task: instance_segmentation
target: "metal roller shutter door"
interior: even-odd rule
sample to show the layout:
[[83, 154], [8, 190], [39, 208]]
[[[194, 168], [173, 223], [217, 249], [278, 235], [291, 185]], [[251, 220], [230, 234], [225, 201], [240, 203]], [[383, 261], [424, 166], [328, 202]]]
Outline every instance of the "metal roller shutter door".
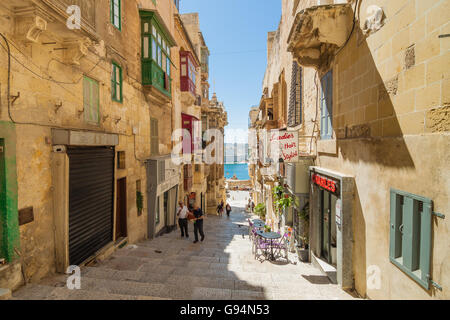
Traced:
[[114, 148], [71, 148], [68, 150], [69, 162], [69, 260], [71, 265], [76, 265], [80, 264], [100, 249], [113, 240], [113, 211], [114, 177]]

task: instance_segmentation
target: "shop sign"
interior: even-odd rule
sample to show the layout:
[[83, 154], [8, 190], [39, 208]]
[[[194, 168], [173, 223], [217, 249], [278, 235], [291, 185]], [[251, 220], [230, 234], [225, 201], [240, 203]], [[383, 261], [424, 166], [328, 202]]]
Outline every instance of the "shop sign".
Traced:
[[317, 185], [329, 191], [334, 194], [338, 195], [339, 193], [339, 185], [340, 183], [327, 177], [314, 173], [313, 173], [311, 177], [312, 182]]
[[297, 162], [299, 153], [298, 152], [298, 131], [272, 131], [270, 138], [270, 143], [274, 151], [279, 147], [280, 157], [286, 162]]

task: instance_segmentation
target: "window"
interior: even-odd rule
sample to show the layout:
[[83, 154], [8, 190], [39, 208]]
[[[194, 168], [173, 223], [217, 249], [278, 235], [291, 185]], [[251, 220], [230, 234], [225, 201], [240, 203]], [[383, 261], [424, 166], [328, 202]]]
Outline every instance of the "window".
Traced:
[[290, 96], [288, 116], [288, 124], [290, 127], [294, 127], [302, 123], [302, 73], [303, 69], [300, 67], [296, 61], [293, 62], [292, 71], [291, 87]]
[[423, 287], [428, 290], [430, 282], [431, 244], [432, 200], [402, 191], [391, 189], [390, 196], [390, 261]]
[[209, 73], [209, 52], [207, 48], [205, 47], [203, 47], [201, 51], [201, 56], [202, 72], [205, 73]]
[[143, 209], [143, 195], [141, 189], [141, 180], [137, 180], [136, 183], [136, 199], [137, 215], [140, 216], [142, 215]]
[[111, 6], [110, 10], [111, 22], [117, 29], [121, 30], [121, 0], [110, 0], [110, 6]]
[[332, 125], [332, 111], [333, 105], [332, 101], [333, 91], [333, 82], [332, 71], [330, 70], [321, 80], [321, 139], [326, 140], [332, 138], [332, 134], [333, 130]]
[[151, 133], [151, 154], [152, 156], [160, 154], [159, 153], [159, 147], [158, 120], [154, 118], [151, 118], [151, 124], [150, 122], [151, 129], [150, 127]]
[[180, 58], [181, 74], [180, 72], [181, 90], [183, 92], [190, 92], [196, 96], [196, 77], [197, 69], [196, 71], [197, 66], [193, 59], [192, 53], [188, 51], [180, 51]]
[[83, 80], [83, 97], [84, 113], [85, 121], [94, 124], [99, 124], [99, 82], [86, 76], [85, 76]]
[[125, 169], [125, 152], [123, 151], [118, 151], [117, 154], [117, 169]]
[[111, 82], [111, 86], [112, 98], [114, 101], [121, 102], [123, 101], [122, 96], [122, 70], [120, 66], [113, 62], [112, 65]]
[[143, 85], [152, 85], [170, 97], [171, 93], [171, 89], [170, 66], [172, 63], [170, 57], [170, 46], [174, 45], [174, 41], [164, 26], [162, 21], [152, 12], [146, 11], [140, 11], [142, 29], [142, 79]]

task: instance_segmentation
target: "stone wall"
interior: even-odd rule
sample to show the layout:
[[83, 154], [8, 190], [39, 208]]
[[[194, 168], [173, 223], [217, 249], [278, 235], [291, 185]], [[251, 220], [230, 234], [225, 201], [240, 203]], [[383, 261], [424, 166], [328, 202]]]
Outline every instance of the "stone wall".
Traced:
[[[171, 104], [161, 107], [149, 104], [141, 84], [140, 54], [141, 50], [140, 23], [138, 4], [147, 9], [154, 9], [153, 1], [122, 1], [122, 30], [115, 29], [110, 22], [108, 0], [98, 0], [96, 4], [95, 22], [98, 39], [90, 38], [89, 50], [79, 59], [79, 65], [67, 64], [64, 50], [57, 50], [66, 46], [57, 30], [63, 30], [65, 24], [61, 22], [57, 29], [50, 28], [42, 33], [37, 43], [20, 40], [14, 32], [16, 20], [13, 10], [2, 6], [0, 30], [10, 41], [12, 54], [11, 95], [21, 94], [11, 106], [11, 115], [16, 124], [17, 148], [18, 210], [31, 206], [34, 210], [34, 221], [20, 227], [21, 243], [20, 250], [25, 278], [29, 281], [36, 281], [55, 270], [55, 251], [53, 209], [54, 190], [52, 184], [51, 166], [52, 152], [51, 128], [57, 128], [110, 133], [119, 135], [119, 144], [115, 151], [126, 151], [126, 169], [116, 171], [116, 179], [127, 177], [128, 231], [128, 243], [134, 243], [147, 237], [147, 209], [145, 200], [142, 216], [138, 216], [136, 205], [136, 181], [141, 180], [141, 189], [146, 199], [146, 174], [143, 161], [150, 156], [150, 117], [159, 118], [160, 154], [171, 152], [172, 115]], [[90, 125], [84, 121], [83, 106], [83, 73], [100, 82], [100, 120], [98, 125]], [[1, 97], [0, 120], [11, 121], [7, 111], [7, 63], [7, 54], [0, 47], [0, 79]], [[111, 61], [121, 64], [123, 75], [123, 104], [111, 100]], [[174, 6], [171, 0], [166, 6], [159, 4], [158, 10], [172, 33], [174, 27], [173, 18]], [[77, 33], [64, 30], [68, 34], [80, 37]], [[33, 71], [32, 73], [21, 65]]]

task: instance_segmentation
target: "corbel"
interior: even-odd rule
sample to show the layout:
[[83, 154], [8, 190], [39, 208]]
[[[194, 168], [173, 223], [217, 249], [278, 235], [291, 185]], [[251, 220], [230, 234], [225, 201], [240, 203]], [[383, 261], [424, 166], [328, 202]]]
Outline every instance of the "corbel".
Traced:
[[18, 8], [15, 12], [16, 21], [15, 26], [15, 32], [18, 38], [26, 42], [38, 43], [40, 35], [47, 30], [48, 21], [49, 22], [53, 21], [43, 10], [36, 6]]
[[74, 65], [80, 65], [80, 59], [87, 55], [88, 53], [88, 48], [91, 44], [91, 42], [88, 38], [84, 38], [84, 39], [65, 41], [63, 44], [65, 48], [67, 48], [64, 52], [64, 58], [67, 63]]

